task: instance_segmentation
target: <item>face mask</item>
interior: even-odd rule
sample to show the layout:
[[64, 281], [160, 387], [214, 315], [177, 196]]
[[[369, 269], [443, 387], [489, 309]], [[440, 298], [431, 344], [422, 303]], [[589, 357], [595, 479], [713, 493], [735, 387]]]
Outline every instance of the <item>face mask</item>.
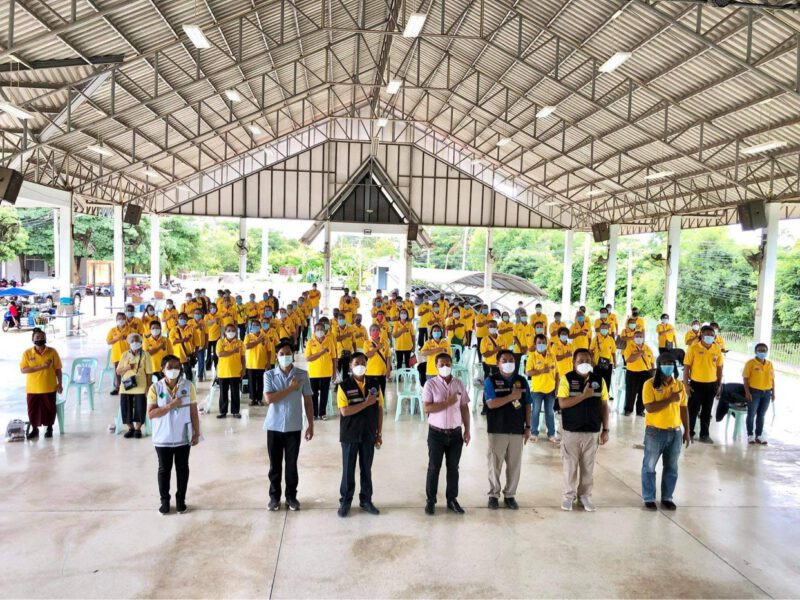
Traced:
[[695, 331], [699, 331], [700, 327], [699, 323], [694, 325], [692, 325], [692, 330]]
[[178, 322], [180, 326], [184, 326], [187, 324], [187, 320], [185, 319], [179, 319]]
[[364, 376], [366, 372], [366, 366], [364, 365], [356, 365], [352, 367], [352, 374], [359, 378]]
[[191, 296], [187, 296], [185, 300], [187, 303], [192, 301], [192, 297]]
[[668, 323], [668, 319], [664, 318], [662, 318], [661, 321], [661, 323], [666, 325]]
[[709, 345], [713, 344], [714, 340], [715, 340], [715, 336], [711, 335], [707, 335], [702, 337], [705, 344]]
[[575, 369], [580, 375], [586, 375], [592, 372], [593, 368], [591, 364], [587, 363], [581, 363], [576, 366]]
[[536, 309], [535, 309], [537, 314], [541, 314], [542, 310], [541, 307], [536, 307]]
[[544, 333], [543, 332], [543, 328], [541, 327], [536, 327], [535, 329], [535, 333], [540, 334]]
[[607, 313], [600, 313], [600, 318], [602, 319], [606, 319], [608, 315]]
[[217, 309], [215, 308], [211, 308], [210, 310], [211, 314], [215, 314], [217, 313]]
[[435, 312], [439, 312], [439, 308], [436, 304], [433, 308], [434, 313]]
[[608, 329], [604, 328], [600, 330], [601, 335], [606, 336], [608, 335], [609, 331]]
[[567, 343], [569, 338], [568, 335], [561, 335], [560, 338], [561, 342], [565, 344]]
[[324, 338], [325, 334], [324, 330], [316, 330], [315, 333], [316, 338], [320, 340]]
[[502, 373], [506, 374], [510, 374], [514, 372], [515, 370], [515, 365], [512, 361], [512, 363], [503, 363], [500, 365], [500, 369]]
[[659, 367], [661, 372], [664, 376], [670, 377], [673, 375], [674, 369], [674, 365], [662, 365]]
[[370, 335], [373, 340], [375, 340], [379, 339], [380, 335], [380, 332], [374, 330], [370, 332]]
[[330, 324], [326, 323], [324, 324], [324, 328], [326, 332], [330, 330]]
[[270, 323], [262, 323], [261, 327], [262, 327], [263, 330], [268, 330], [270, 327]]
[[263, 300], [267, 300], [268, 298], [268, 294], [263, 294], [262, 296]]
[[379, 301], [375, 302], [375, 304], [376, 307], [379, 307], [383, 304]]
[[142, 345], [140, 342], [133, 342], [131, 343], [130, 344], [130, 349], [134, 351], [139, 351], [137, 350], [141, 349]]
[[283, 319], [285, 319], [287, 315], [287, 313], [285, 312], [281, 312], [280, 314], [280, 318]]
[[767, 352], [756, 352], [756, 357], [759, 359], [763, 360], [767, 358]]
[[638, 337], [634, 337], [634, 342], [637, 344], [643, 344], [644, 342], [644, 338], [640, 337], [636, 336]]
[[194, 317], [195, 320], [198, 321], [202, 318], [202, 315], [200, 314], [195, 314]]
[[346, 324], [346, 320], [342, 318], [339, 318], [337, 322], [340, 327], [344, 327]]
[[460, 318], [460, 313], [453, 313], [453, 318], [458, 319]]
[[255, 296], [251, 296], [249, 299], [250, 302], [255, 302]]
[[161, 334], [161, 329], [154, 329], [152, 330], [151, 331], [151, 335], [154, 337], [159, 337]]
[[499, 330], [495, 327], [493, 327], [488, 330], [491, 335], [496, 335], [498, 331]]
[[536, 345], [536, 348], [538, 352], [543, 353], [546, 351], [546, 344], [542, 344], [540, 343]]
[[293, 362], [293, 357], [290, 355], [281, 355], [277, 357], [277, 358], [279, 365], [284, 368], [290, 366]]
[[226, 331], [225, 334], [228, 339], [234, 339], [236, 336], [236, 331]]
[[577, 321], [582, 324], [585, 320], [585, 316], [581, 315], [577, 317]]
[[483, 309], [482, 308], [481, 313], [484, 315], [488, 315], [488, 309]]
[[405, 313], [400, 313], [399, 317], [401, 321], [403, 321], [407, 320], [408, 315]]
[[384, 315], [380, 314], [378, 316], [377, 314], [377, 319], [380, 323], [381, 322], [384, 320]]
[[156, 314], [155, 313], [154, 309], [150, 308], [152, 309], [148, 309], [148, 314], [152, 316], [152, 315]]
[[125, 321], [123, 320], [117, 320], [117, 322], [116, 322], [118, 327], [124, 327], [125, 323]]
[[510, 317], [508, 315], [504, 315], [503, 317], [502, 315], [502, 321], [505, 322], [509, 322]]
[[631, 323], [627, 325], [630, 330], [635, 330], [636, 328], [636, 324], [634, 323]]
[[181, 373], [181, 369], [166, 369], [168, 370], [164, 370], [164, 374], [167, 379], [170, 380], [177, 380]]
[[242, 299], [240, 298], [236, 298], [236, 303], [237, 305], [241, 305], [242, 303]]
[[419, 306], [422, 302], [420, 299], [417, 299], [414, 301], [415, 305]]
[[432, 334], [433, 339], [438, 341], [441, 337], [442, 333], [439, 331], [434, 331]]
[[445, 377], [445, 378], [450, 376], [452, 372], [452, 367], [448, 366], [443, 366], [438, 368], [438, 374], [443, 377]]
[[254, 333], [256, 333], [260, 331], [260, 325], [253, 325], [250, 327], [250, 331]]
[[561, 320], [561, 315], [557, 314], [554, 317], [555, 322], [560, 322]]
[[267, 310], [266, 312], [265, 310], [265, 316], [268, 317], [272, 317], [273, 315], [272, 311]]
[[44, 347], [46, 344], [46, 340], [42, 339], [38, 339], [34, 341], [34, 345], [35, 345], [38, 347]]

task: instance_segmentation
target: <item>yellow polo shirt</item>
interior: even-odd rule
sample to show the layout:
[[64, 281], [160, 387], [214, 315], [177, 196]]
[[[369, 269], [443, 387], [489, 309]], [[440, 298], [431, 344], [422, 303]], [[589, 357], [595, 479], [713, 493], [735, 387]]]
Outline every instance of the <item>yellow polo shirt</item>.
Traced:
[[674, 326], [668, 323], [664, 324], [659, 322], [656, 328], [656, 331], [658, 335], [658, 348], [665, 348], [668, 342], [673, 343], [673, 347], [676, 343], [676, 338]]
[[[266, 369], [266, 351], [265, 342], [268, 336], [260, 331], [257, 333], [248, 333], [245, 337], [244, 343], [245, 347], [245, 365], [247, 369], [262, 370]], [[258, 343], [255, 347], [247, 348], [247, 345], [254, 342]]]
[[550, 393], [555, 389], [557, 368], [555, 358], [550, 351], [546, 351], [544, 355], [537, 351], [528, 352], [525, 367], [526, 371], [534, 370], [541, 370], [547, 368], [553, 369], [547, 373], [531, 376], [531, 391], [539, 393]]
[[[138, 330], [132, 330], [126, 325], [120, 329], [116, 324], [107, 334], [107, 343], [111, 345], [111, 362], [114, 363], [118, 362], [123, 353], [128, 350], [127, 336], [131, 333], [138, 333]], [[117, 341], [112, 344], [111, 340], [120, 336], [123, 338]]]
[[680, 413], [680, 407], [687, 406], [687, 399], [685, 390], [683, 385], [680, 381], [673, 379], [670, 385], [666, 385], [660, 389], [654, 389], [654, 379], [651, 378], [645, 382], [642, 394], [642, 398], [646, 410], [648, 404], [669, 398], [674, 392], [678, 392], [680, 396], [680, 403], [670, 403], [667, 408], [657, 412], [652, 412], [646, 411], [645, 419], [645, 425], [655, 427], [661, 429], [673, 429], [681, 426], [682, 424]]
[[174, 307], [172, 310], [166, 309], [161, 313], [161, 321], [165, 324], [167, 329], [171, 329], [177, 326], [178, 315], [178, 311]]
[[237, 353], [224, 357], [220, 356], [218, 360], [217, 371], [218, 378], [235, 378], [242, 377], [242, 361], [241, 359], [244, 355], [244, 344], [238, 339], [229, 340], [226, 338], [221, 338], [217, 343], [217, 352], [218, 356], [222, 352], [233, 350]]
[[485, 315], [481, 312], [477, 312], [475, 317], [476, 337], [483, 338], [488, 336], [488, 326], [490, 319], [491, 321], [490, 315]]
[[373, 350], [377, 350], [372, 357], [368, 357], [366, 375], [371, 376], [385, 376], [388, 370], [387, 363], [390, 359], [390, 351], [388, 343], [382, 339], [377, 342], [371, 339], [364, 342], [363, 348], [363, 352], [366, 353]]
[[687, 350], [684, 362], [685, 366], [690, 367], [690, 379], [702, 383], [709, 383], [717, 381], [717, 368], [723, 366], [724, 362], [721, 349], [718, 344], [713, 343], [707, 349], [702, 342], [693, 344]]
[[318, 340], [315, 335], [307, 342], [304, 354], [306, 358], [321, 351], [327, 347], [328, 353], [322, 355], [315, 360], [308, 362], [308, 372], [309, 378], [329, 378], [333, 376], [333, 360], [336, 356], [336, 343], [332, 334], [329, 331], [322, 340]]
[[597, 365], [600, 359], [601, 358], [605, 358], [613, 364], [616, 354], [616, 345], [612, 335], [603, 336], [599, 334], [592, 340], [590, 347], [593, 355], [594, 364]]
[[566, 326], [563, 321], [555, 321], [550, 324], [549, 329], [549, 337], [552, 338], [558, 337], [558, 332], [561, 328]]
[[772, 390], [774, 387], [774, 371], [772, 362], [766, 359], [763, 364], [756, 358], [751, 358], [745, 365], [743, 372], [743, 378], [748, 380], [749, 387], [758, 390]]
[[397, 338], [394, 338], [394, 345], [395, 351], [411, 351], [414, 347], [414, 329], [410, 320], [406, 320], [405, 323], [399, 321], [395, 324], [393, 333], [396, 334], [402, 332]]
[[49, 360], [52, 362], [49, 368], [39, 371], [26, 374], [26, 393], [31, 394], [47, 394], [56, 392], [58, 384], [56, 374], [56, 370], [62, 369], [62, 364], [58, 352], [53, 348], [46, 346], [43, 352], [39, 354], [34, 346], [23, 353], [20, 363], [20, 369], [35, 367], [40, 367]]
[[493, 366], [497, 364], [497, 354], [490, 356], [486, 356], [485, 352], [497, 349], [506, 349], [507, 346], [502, 345], [499, 334], [496, 338], [492, 338], [489, 334], [481, 340], [480, 350], [485, 364]]
[[161, 362], [164, 356], [174, 354], [172, 342], [162, 333], [157, 340], [151, 335], [145, 336], [143, 342], [143, 350], [150, 356], [153, 372], [161, 372]]
[[210, 313], [205, 315], [203, 320], [209, 342], [216, 342], [222, 336], [221, 324], [221, 320], [219, 317], [219, 313], [211, 315]]
[[315, 308], [319, 306], [321, 296], [321, 292], [317, 289], [311, 289], [308, 293], [308, 297], [312, 308]]
[[[550, 346], [550, 350], [557, 362], [557, 369], [559, 376], [563, 377], [567, 373], [573, 370], [573, 354], [574, 350], [572, 342], [563, 343], [557, 335], [551, 339]], [[565, 355], [565, 357], [559, 360], [558, 357]]]
[[629, 342], [623, 352], [623, 356], [626, 362], [626, 370], [633, 372], [641, 372], [653, 369], [655, 366], [655, 361], [653, 353], [649, 346], [646, 343], [642, 345], [643, 354], [634, 361], [630, 361], [630, 356], [638, 351], [635, 342]]
[[450, 341], [443, 337], [438, 342], [430, 337], [425, 343], [420, 350], [425, 351], [436, 350], [437, 352], [426, 357], [426, 376], [434, 376], [438, 374], [438, 371], [436, 367], [436, 356], [442, 353], [446, 353], [452, 357]]
[[[343, 408], [349, 406], [349, 402], [343, 389], [340, 385], [337, 392], [337, 408]], [[365, 397], [366, 399], [367, 392], [365, 389], [366, 381], [360, 382], [354, 378], [354, 380]], [[380, 388], [377, 388], [378, 394], [378, 405], [383, 408], [384, 399]]]
[[[182, 328], [178, 326], [169, 331], [169, 339], [172, 343], [175, 357], [176, 355], [182, 364], [187, 362], [188, 356], [194, 352], [193, 333], [193, 328], [191, 324], [188, 324]], [[184, 338], [188, 336], [190, 341], [182, 342], [178, 342], [179, 338]]]
[[589, 349], [592, 338], [592, 333], [591, 326], [587, 320], [584, 320], [583, 326], [576, 321], [570, 328], [570, 337], [584, 331], [586, 335], [572, 338], [572, 342], [574, 349], [578, 349], [582, 348]]

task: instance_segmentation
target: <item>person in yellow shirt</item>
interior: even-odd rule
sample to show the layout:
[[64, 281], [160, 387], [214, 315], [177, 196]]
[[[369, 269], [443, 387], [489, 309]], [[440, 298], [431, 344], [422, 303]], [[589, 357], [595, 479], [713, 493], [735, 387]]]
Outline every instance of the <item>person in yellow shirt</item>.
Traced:
[[274, 368], [277, 358], [277, 347], [280, 341], [276, 330], [273, 326], [270, 318], [264, 317], [261, 321], [261, 326], [263, 334], [265, 361], [265, 371]]
[[629, 342], [623, 352], [626, 365], [625, 415], [631, 415], [635, 407], [637, 416], [644, 416], [644, 409], [642, 393], [644, 382], [652, 376], [652, 371], [655, 366], [655, 359], [652, 351], [645, 341], [644, 332], [636, 331], [634, 335], [632, 342]]
[[460, 304], [461, 316], [465, 323], [465, 334], [464, 347], [467, 348], [471, 347], [473, 339], [473, 335], [475, 327], [476, 314], [474, 309], [468, 304], [462, 301]]
[[131, 330], [128, 326], [125, 313], [119, 311], [116, 315], [116, 325], [108, 333], [106, 339], [108, 344], [111, 348], [110, 361], [113, 365], [115, 370], [114, 382], [114, 386], [110, 393], [112, 395], [118, 395], [120, 383], [119, 376], [116, 375], [116, 368], [122, 354], [128, 350], [127, 339], [128, 334], [138, 330]]
[[117, 375], [121, 377], [123, 388], [120, 395], [120, 409], [121, 421], [128, 426], [128, 431], [124, 434], [124, 438], [142, 438], [141, 428], [146, 419], [146, 395], [150, 387], [153, 373], [152, 364], [150, 358], [143, 350], [142, 336], [137, 332], [133, 332], [128, 335], [127, 340], [129, 348], [121, 357], [115, 370]]
[[217, 376], [220, 386], [219, 409], [218, 419], [227, 418], [230, 398], [230, 405], [231, 413], [234, 418], [241, 418], [240, 409], [240, 393], [242, 378], [245, 371], [245, 348], [241, 340], [237, 339], [237, 325], [229, 324], [225, 326], [224, 337], [217, 342], [218, 367]]
[[382, 337], [380, 329], [378, 325], [374, 324], [370, 326], [369, 335], [369, 339], [365, 341], [362, 350], [367, 358], [366, 368], [366, 374], [369, 387], [376, 387], [380, 389], [383, 394], [385, 391], [387, 378], [391, 371], [390, 352], [390, 348], [387, 340]]
[[599, 318], [595, 320], [593, 328], [596, 335], [603, 325], [609, 330], [609, 334], [614, 338], [614, 330], [611, 325], [609, 317], [608, 309], [604, 307], [599, 310]]
[[245, 362], [247, 374], [250, 402], [249, 406], [263, 406], [264, 373], [266, 369], [266, 332], [262, 332], [261, 323], [258, 319], [250, 319], [248, 327], [248, 332], [244, 340]]
[[313, 312], [314, 324], [319, 318], [319, 309], [321, 297], [321, 293], [318, 289], [316, 283], [312, 283], [312, 288], [309, 292], [309, 299], [311, 303], [311, 307]]
[[161, 315], [161, 322], [166, 329], [163, 333], [167, 334], [173, 328], [177, 326], [178, 312], [175, 307], [174, 303], [171, 299], [166, 301], [166, 306]]
[[350, 356], [356, 349], [354, 345], [354, 330], [351, 325], [347, 322], [343, 312], [339, 311], [335, 319], [332, 324], [331, 332], [336, 343], [336, 353], [338, 370], [341, 381], [349, 375], [349, 371]]
[[426, 359], [426, 363], [421, 363], [418, 368], [420, 383], [423, 387], [428, 377], [434, 377], [438, 374], [438, 370], [436, 366], [436, 356], [442, 353], [446, 353], [452, 357], [452, 352], [450, 344], [443, 332], [443, 328], [439, 324], [431, 326], [430, 337], [421, 348], [420, 355]]
[[529, 321], [534, 327], [538, 324], [541, 324], [543, 328], [542, 334], [547, 335], [548, 333], [548, 321], [547, 317], [543, 312], [543, 308], [541, 303], [536, 303], [534, 307], [534, 313], [529, 316]]
[[311, 307], [308, 298], [308, 292], [303, 292], [301, 296], [297, 301], [297, 306], [298, 318], [300, 322], [299, 337], [299, 344], [304, 347], [308, 339], [310, 324]]
[[629, 318], [626, 323], [626, 327], [620, 332], [620, 338], [625, 348], [630, 343], [631, 343], [636, 333], [644, 334], [644, 330], [637, 325], [637, 321], [633, 318]]
[[355, 348], [361, 348], [368, 337], [368, 332], [366, 328], [362, 323], [363, 319], [361, 313], [357, 313], [354, 315], [353, 334], [353, 340]]
[[169, 338], [172, 344], [175, 354], [179, 359], [186, 379], [192, 382], [193, 378], [192, 364], [195, 354], [195, 349], [193, 344], [194, 336], [193, 326], [189, 322], [188, 317], [185, 313], [181, 312], [178, 317], [178, 325], [170, 331]]
[[387, 317], [390, 323], [393, 324], [399, 320], [399, 312], [401, 308], [402, 304], [402, 300], [398, 297], [394, 297], [390, 302], [387, 312]]
[[306, 346], [304, 354], [308, 364], [308, 373], [312, 391], [312, 404], [315, 419], [327, 420], [327, 405], [331, 382], [334, 378], [338, 367], [336, 341], [333, 335], [326, 327], [328, 321], [327, 317], [321, 317], [315, 325], [314, 334]]
[[418, 348], [422, 348], [422, 347], [429, 337], [429, 320], [432, 312], [432, 308], [431, 304], [424, 300], [419, 294], [415, 300], [417, 316], [419, 318], [417, 343]]
[[450, 303], [446, 300], [443, 292], [439, 292], [438, 299], [433, 302], [434, 310], [437, 305], [439, 306], [439, 314], [444, 316], [449, 314], [450, 308]]
[[498, 334], [504, 348], [511, 349], [514, 344], [514, 327], [510, 320], [510, 315], [507, 311], [503, 311], [500, 321], [498, 323]]
[[150, 357], [151, 363], [151, 372], [157, 375], [160, 379], [163, 375], [161, 372], [161, 362], [164, 357], [174, 353], [172, 344], [164, 333], [160, 322], [155, 321], [150, 323], [150, 334], [144, 338], [144, 351]]
[[458, 345], [463, 346], [466, 332], [466, 328], [459, 306], [454, 306], [451, 311], [450, 315], [445, 321], [445, 330], [451, 345]]
[[596, 335], [592, 340], [590, 347], [593, 356], [594, 372], [600, 375], [605, 382], [607, 389], [611, 391], [611, 382], [613, 370], [616, 366], [616, 344], [611, 334], [610, 326], [607, 321], [602, 323]]
[[553, 322], [549, 326], [549, 337], [550, 339], [558, 337], [560, 329], [566, 325], [561, 319], [561, 312], [557, 311], [554, 314], [554, 318]]
[[288, 318], [288, 308], [281, 308], [279, 312], [279, 335], [280, 339], [285, 339], [291, 342], [294, 348], [296, 348], [294, 341], [295, 339], [294, 321]]
[[570, 329], [570, 336], [575, 350], [580, 349], [588, 349], [590, 345], [592, 337], [592, 330], [583, 312], [578, 311], [576, 315], [576, 319]]
[[494, 319], [491, 319], [488, 324], [488, 335], [482, 339], [480, 350], [483, 365], [484, 379], [489, 377], [495, 369], [497, 364], [497, 355], [503, 350], [508, 350], [508, 348], [502, 344], [502, 340], [499, 334], [498, 322]]
[[126, 320], [129, 331], [138, 333], [142, 336], [145, 332], [144, 324], [141, 319], [135, 317], [135, 308], [133, 304], [127, 304], [125, 312]]
[[714, 330], [715, 334], [715, 343], [719, 346], [721, 351], [723, 355], [728, 353], [729, 351], [726, 346], [725, 342], [721, 335], [720, 330], [720, 326], [715, 322], [711, 322], [710, 325]]
[[676, 334], [674, 326], [669, 321], [669, 315], [665, 313], [660, 316], [660, 321], [656, 328], [656, 331], [658, 335], [658, 340], [659, 354], [672, 350], [676, 347]]
[[559, 441], [556, 435], [554, 407], [555, 401], [556, 377], [557, 372], [556, 359], [551, 350], [548, 349], [547, 340], [545, 334], [535, 334], [533, 347], [529, 349], [526, 361], [526, 375], [530, 378], [533, 407], [531, 418], [531, 439], [536, 443], [540, 430], [540, 414], [544, 406], [546, 428], [548, 439], [557, 445]]
[[700, 335], [701, 324], [699, 320], [696, 319], [692, 321], [690, 329], [686, 332], [685, 337], [685, 345], [688, 347], [696, 343], [700, 342], [701, 334]]
[[632, 307], [630, 318], [634, 319], [636, 323], [637, 330], [644, 331], [646, 327], [644, 319], [640, 315], [639, 309], [636, 307]]
[[608, 303], [605, 307], [608, 315], [608, 319], [612, 336], [616, 338], [619, 332], [619, 321], [617, 315], [613, 311], [612, 303]]
[[56, 395], [63, 393], [62, 382], [62, 365], [60, 357], [56, 349], [46, 346], [46, 334], [41, 328], [34, 328], [32, 334], [33, 346], [23, 353], [20, 363], [20, 372], [26, 376], [26, 397], [28, 417], [28, 421], [32, 429], [26, 433], [27, 439], [36, 439], [39, 435], [39, 427], [46, 427], [44, 438], [53, 438], [53, 427], [56, 417]]
[[567, 373], [574, 369], [573, 358], [574, 348], [569, 336], [569, 329], [563, 325], [551, 339], [550, 344], [550, 349], [557, 362], [557, 381]]
[[670, 352], [659, 354], [655, 376], [646, 381], [643, 388], [643, 400], [646, 411], [645, 424], [646, 428], [641, 476], [642, 484], [642, 497], [647, 509], [656, 511], [656, 467], [660, 457], [662, 461], [661, 496], [661, 504], [664, 509], [675, 510], [676, 506], [672, 498], [677, 483], [678, 473], [678, 460], [683, 442], [687, 447], [690, 443], [689, 428], [689, 416], [684, 386], [677, 378], [677, 365], [674, 357]]
[[414, 328], [409, 316], [407, 309], [403, 307], [399, 312], [399, 320], [395, 324], [392, 332], [397, 368], [410, 368], [410, 360], [411, 354], [414, 348]]
[[223, 333], [224, 338], [224, 329], [227, 325], [232, 324], [238, 328], [236, 307], [228, 299], [224, 298], [217, 305], [219, 315], [221, 320], [220, 323]]
[[535, 333], [533, 336], [529, 334], [532, 330], [528, 317], [527, 312], [524, 308], [520, 308], [515, 311], [515, 317], [512, 332], [512, 344], [511, 348], [515, 358], [515, 362], [518, 369], [521, 363], [521, 357], [529, 352], [529, 347], [534, 345], [533, 339], [535, 338]]
[[195, 301], [194, 296], [190, 293], [185, 294], [185, 299], [181, 307], [180, 312], [185, 313], [189, 315], [193, 314], [195, 308], [200, 308], [200, 303]]
[[415, 315], [415, 303], [411, 300], [411, 296], [410, 292], [406, 292], [405, 297], [402, 303], [402, 307], [407, 311], [408, 317], [410, 321], [414, 319]]
[[234, 311], [238, 333], [238, 338], [243, 341], [247, 332], [247, 321], [248, 323], [247, 309], [241, 296], [237, 294], [235, 297]]
[[203, 320], [207, 343], [205, 351], [205, 370], [210, 371], [213, 364], [215, 371], [219, 360], [216, 352], [217, 343], [222, 335], [222, 319], [219, 313], [218, 307], [213, 302], [210, 306], [209, 313], [205, 315]]
[[689, 416], [690, 434], [693, 440], [696, 432], [695, 428], [698, 415], [700, 416], [700, 434], [699, 439], [700, 443], [714, 444], [709, 434], [709, 430], [714, 400], [718, 393], [721, 384], [724, 360], [721, 348], [716, 342], [716, 336], [714, 328], [708, 324], [701, 328], [701, 339], [699, 343], [692, 344], [688, 349], [684, 360], [684, 384], [689, 394]]
[[373, 324], [377, 324], [380, 328], [381, 333], [381, 337], [384, 341], [388, 343], [390, 338], [390, 325], [383, 311], [379, 310], [376, 316], [376, 318]]
[[248, 301], [245, 305], [246, 314], [249, 320], [254, 319], [259, 319], [262, 312], [259, 307], [259, 302], [256, 301], [256, 296], [254, 293], [250, 293]]
[[193, 343], [195, 350], [195, 358], [197, 366], [197, 374], [199, 383], [203, 381], [205, 377], [206, 351], [206, 347], [208, 342], [208, 338], [201, 308], [195, 308], [192, 324], [193, 328]]
[[759, 342], [755, 347], [755, 357], [746, 362], [743, 372], [743, 379], [746, 399], [748, 403], [748, 409], [746, 421], [748, 439], [748, 443], [766, 445], [767, 441], [763, 435], [764, 418], [770, 402], [775, 400], [774, 368], [772, 362], [767, 359], [768, 351], [767, 345]]
[[151, 323], [159, 320], [158, 316], [156, 313], [155, 308], [152, 304], [148, 304], [145, 308], [145, 310], [142, 316], [142, 321], [143, 327], [145, 332], [149, 332]]
[[[346, 292], [344, 296], [340, 300], [339, 310], [348, 325], [353, 323], [353, 316], [357, 310], [357, 308], [351, 296]], [[348, 369], [349, 367], [349, 356], [348, 358]]]

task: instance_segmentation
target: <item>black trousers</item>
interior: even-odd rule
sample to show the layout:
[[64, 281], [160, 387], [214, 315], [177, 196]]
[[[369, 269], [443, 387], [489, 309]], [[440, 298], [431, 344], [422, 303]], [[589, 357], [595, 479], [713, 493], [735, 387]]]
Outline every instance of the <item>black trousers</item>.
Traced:
[[409, 360], [411, 355], [411, 351], [410, 350], [406, 351], [395, 351], [396, 354], [397, 366], [398, 369], [403, 368], [409, 368]]
[[185, 499], [189, 476], [189, 464], [190, 444], [174, 447], [155, 447], [158, 459], [158, 483], [161, 502], [169, 502], [170, 498], [170, 488], [172, 467], [174, 462], [176, 473], [177, 483], [176, 500], [180, 502], [186, 501]]
[[425, 385], [427, 378], [427, 359], [426, 359], [419, 362], [417, 366], [419, 377], [420, 386], [422, 387]]
[[417, 344], [420, 349], [428, 339], [428, 331], [426, 327], [419, 327], [417, 335]]
[[471, 346], [473, 333], [470, 329], [469, 331], [466, 331], [465, 336], [464, 343], [464, 347], [467, 348]]
[[478, 359], [482, 361], [482, 354], [480, 349], [481, 343], [483, 338], [476, 335], [476, 340], [477, 344], [476, 349], [477, 347], [477, 355]]
[[121, 422], [130, 426], [133, 422], [143, 424], [146, 419], [146, 396], [143, 394], [131, 394], [123, 393], [120, 395], [121, 415]]
[[249, 394], [251, 401], [263, 401], [264, 383], [264, 370], [258, 369], [247, 369], [248, 382], [249, 386]]
[[350, 373], [350, 360], [351, 352], [343, 352], [341, 356], [338, 359], [337, 366], [337, 370], [341, 376], [340, 378], [342, 381], [348, 377]]
[[320, 417], [327, 413], [327, 405], [330, 388], [331, 377], [319, 377], [317, 378], [310, 378], [310, 383], [312, 390], [312, 404], [314, 417]]
[[238, 327], [238, 336], [241, 341], [245, 339], [247, 331], [247, 325], [245, 322], [244, 324], [240, 324], [236, 327]]
[[613, 367], [609, 365], [608, 367], [603, 367], [600, 365], [595, 366], [595, 372], [601, 376], [605, 382], [609, 395], [611, 395], [611, 383], [613, 371]]
[[205, 358], [205, 370], [210, 371], [212, 364], [216, 370], [218, 359], [216, 346], [218, 340], [214, 341], [209, 341], [206, 347]]
[[374, 387], [380, 389], [385, 401], [385, 397], [387, 380], [386, 376], [367, 376], [365, 379], [365, 383], [367, 392]]
[[240, 410], [240, 394], [241, 378], [237, 377], [231, 378], [219, 378], [220, 389], [219, 406], [220, 414], [228, 414], [229, 397], [230, 399], [231, 414], [239, 414]]
[[625, 412], [632, 412], [634, 409], [634, 403], [637, 414], [644, 413], [644, 407], [642, 393], [643, 387], [645, 382], [653, 376], [649, 370], [638, 372], [626, 370]]
[[187, 362], [181, 364], [181, 367], [187, 380], [193, 381], [192, 357], [191, 356], [187, 358]]
[[343, 469], [340, 490], [340, 503], [351, 504], [355, 493], [355, 472], [357, 459], [360, 467], [360, 485], [359, 502], [363, 503], [371, 501], [373, 492], [371, 471], [375, 450], [373, 441], [352, 443], [342, 442], [342, 453]]
[[280, 501], [281, 493], [283, 464], [285, 459], [286, 477], [286, 491], [285, 496], [287, 500], [296, 499], [297, 489], [299, 480], [297, 467], [301, 438], [301, 431], [283, 432], [268, 430], [267, 435], [267, 448], [270, 465], [268, 476], [270, 484], [269, 495], [272, 500]]
[[299, 339], [300, 337], [300, 343], [304, 346], [308, 338], [309, 328], [308, 320], [307, 322], [306, 320], [306, 324], [300, 328]]
[[690, 380], [690, 385], [692, 392], [688, 400], [689, 420], [690, 434], [694, 437], [696, 430], [696, 421], [699, 414], [700, 417], [700, 437], [708, 437], [713, 405], [716, 394], [717, 386], [716, 382], [709, 382], [707, 383]]
[[443, 461], [445, 461], [446, 469], [446, 490], [445, 497], [448, 502], [457, 498], [459, 481], [459, 464], [463, 446], [463, 434], [461, 428], [456, 429], [446, 432], [429, 428], [427, 441], [429, 453], [429, 460], [426, 481], [426, 495], [428, 502], [436, 503], [438, 488], [438, 481]]

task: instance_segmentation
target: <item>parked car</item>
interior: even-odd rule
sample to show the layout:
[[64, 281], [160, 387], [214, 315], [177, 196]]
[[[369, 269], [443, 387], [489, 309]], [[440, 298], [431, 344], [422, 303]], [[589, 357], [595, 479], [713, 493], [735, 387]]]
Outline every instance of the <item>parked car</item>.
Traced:
[[[52, 307], [59, 303], [60, 297], [60, 283], [56, 278], [48, 277], [43, 277], [39, 278], [35, 278], [23, 285], [24, 288], [37, 294], [33, 299], [34, 303], [41, 304], [45, 304]], [[86, 295], [86, 285], [73, 285], [71, 288], [71, 296], [76, 307], [79, 306], [82, 300]]]

